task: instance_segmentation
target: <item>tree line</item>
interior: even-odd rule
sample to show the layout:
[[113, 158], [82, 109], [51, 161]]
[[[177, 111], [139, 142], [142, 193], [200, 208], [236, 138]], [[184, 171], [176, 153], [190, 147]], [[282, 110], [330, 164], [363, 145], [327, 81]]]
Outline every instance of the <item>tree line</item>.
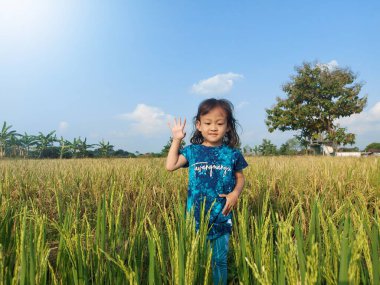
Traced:
[[[131, 152], [121, 149], [115, 150], [113, 145], [103, 140], [96, 144], [90, 144], [87, 142], [87, 138], [82, 139], [81, 137], [75, 138], [71, 141], [64, 138], [62, 136], [58, 138], [54, 130], [45, 135], [41, 131], [36, 135], [30, 135], [25, 132], [24, 134], [20, 134], [4, 121], [0, 133], [0, 158], [8, 157], [13, 158], [57, 158], [61, 159], [78, 158], [116, 157], [130, 158], [139, 157], [166, 157], [172, 142], [172, 138], [164, 145], [161, 151], [157, 153], [152, 152], [144, 153], [140, 153], [139, 151]], [[185, 143], [183, 140], [182, 147], [184, 147]]]
[[[45, 134], [39, 132], [38, 135], [19, 134], [14, 130], [12, 130], [12, 126], [4, 122], [0, 134], [0, 158], [8, 157], [33, 158], [58, 158], [62, 159], [75, 158], [117, 157], [125, 157], [129, 158], [136, 157], [166, 157], [170, 148], [172, 141], [171, 137], [159, 153], [140, 153], [137, 151], [133, 153], [120, 149], [114, 150], [114, 146], [103, 140], [96, 144], [88, 144], [86, 138], [74, 138], [72, 142], [61, 137], [57, 138], [55, 131]], [[300, 155], [314, 153], [304, 146], [299, 138], [295, 137], [288, 140], [279, 147], [274, 144], [268, 139], [263, 139], [262, 143], [252, 147], [248, 145], [238, 147], [246, 155], [260, 155], [264, 156], [283, 155]], [[380, 149], [380, 143], [371, 143], [363, 150], [366, 151], [373, 149]], [[360, 151], [356, 146], [352, 148], [340, 148], [339, 151]], [[186, 146], [183, 140], [181, 147]]]
[[25, 132], [24, 134], [20, 134], [13, 130], [12, 129], [12, 125], [9, 125], [4, 121], [0, 134], [0, 158], [7, 157], [38, 158], [74, 158], [97, 157], [134, 157], [140, 154], [138, 153], [132, 153], [121, 149], [115, 150], [113, 145], [103, 140], [96, 144], [89, 144], [86, 138], [75, 138], [71, 141], [68, 140], [62, 137], [58, 138], [55, 133], [55, 131], [52, 131], [47, 134], [40, 132], [36, 135], [30, 135]]
[[[303, 146], [302, 141], [295, 137], [288, 140], [279, 147], [274, 144], [268, 139], [263, 139], [262, 143], [253, 147], [246, 145], [241, 148], [242, 152], [246, 155], [263, 156], [290, 155], [299, 155], [316, 154], [315, 150]], [[371, 143], [361, 150], [357, 147], [341, 147], [335, 150], [342, 152], [357, 152], [361, 151], [365, 152], [373, 150], [380, 150], [380, 143]]]

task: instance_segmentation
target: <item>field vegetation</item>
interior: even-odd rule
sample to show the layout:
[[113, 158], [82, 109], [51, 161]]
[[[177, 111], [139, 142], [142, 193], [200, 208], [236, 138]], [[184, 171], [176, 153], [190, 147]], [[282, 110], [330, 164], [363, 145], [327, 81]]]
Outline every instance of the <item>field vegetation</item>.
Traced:
[[[15, 160], [0, 160], [0, 284], [211, 284], [211, 252], [206, 241], [207, 225], [203, 223], [199, 232], [195, 234], [192, 216], [183, 214], [187, 191], [187, 169], [170, 173], [165, 170], [163, 158], [134, 158], [128, 159]], [[234, 229], [230, 244], [229, 265], [229, 283], [237, 284], [380, 284], [380, 158], [304, 157], [267, 157], [247, 158], [249, 166], [245, 171], [246, 185], [235, 212]]]

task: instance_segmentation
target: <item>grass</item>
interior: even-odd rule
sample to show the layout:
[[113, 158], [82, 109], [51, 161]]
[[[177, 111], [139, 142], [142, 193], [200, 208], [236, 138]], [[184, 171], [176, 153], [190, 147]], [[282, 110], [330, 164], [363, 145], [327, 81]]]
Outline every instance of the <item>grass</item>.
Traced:
[[[211, 284], [211, 252], [206, 239], [207, 231], [206, 222], [197, 235], [191, 216], [184, 213], [187, 190], [187, 173], [185, 169], [170, 173], [165, 170], [163, 159], [75, 159], [67, 160], [0, 160], [0, 284]], [[229, 283], [237, 284], [380, 284], [380, 160], [375, 158], [280, 157], [262, 158], [248, 158], [249, 168], [245, 169], [246, 185], [234, 215], [234, 228], [230, 243], [229, 266]]]

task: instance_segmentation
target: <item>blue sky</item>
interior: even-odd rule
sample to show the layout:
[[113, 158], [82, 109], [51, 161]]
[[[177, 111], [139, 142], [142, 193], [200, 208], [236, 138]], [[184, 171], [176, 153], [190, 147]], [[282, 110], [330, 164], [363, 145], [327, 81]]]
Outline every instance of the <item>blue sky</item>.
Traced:
[[[279, 145], [292, 137], [293, 133], [287, 132], [268, 133], [265, 123], [265, 109], [273, 105], [277, 96], [284, 97], [281, 87], [294, 73], [294, 68], [306, 61], [349, 67], [358, 74], [358, 81], [365, 82], [361, 95], [368, 95], [368, 104], [362, 114], [341, 120], [341, 124], [357, 135], [356, 145], [362, 148], [371, 142], [380, 140], [380, 32], [380, 1], [374, 1], [206, 1], [145, 1], [96, 1], [0, 0], [0, 123], [6, 121], [20, 133], [34, 134], [56, 130], [57, 135], [71, 140], [75, 137], [87, 138], [90, 143], [97, 143], [103, 139], [120, 148], [133, 152], [159, 152], [171, 134], [165, 123], [176, 115], [192, 119], [201, 100], [211, 97], [226, 98], [233, 102], [236, 108], [236, 116], [242, 126], [241, 135], [242, 143], [254, 146], [266, 138]], [[193, 126], [187, 124], [188, 140]]]

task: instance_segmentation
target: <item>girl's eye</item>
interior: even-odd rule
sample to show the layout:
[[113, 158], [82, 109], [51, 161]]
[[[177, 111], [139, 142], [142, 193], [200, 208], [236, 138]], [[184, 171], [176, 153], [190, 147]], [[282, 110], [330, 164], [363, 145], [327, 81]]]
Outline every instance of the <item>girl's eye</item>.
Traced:
[[205, 123], [206, 125], [210, 125], [212, 123]]

